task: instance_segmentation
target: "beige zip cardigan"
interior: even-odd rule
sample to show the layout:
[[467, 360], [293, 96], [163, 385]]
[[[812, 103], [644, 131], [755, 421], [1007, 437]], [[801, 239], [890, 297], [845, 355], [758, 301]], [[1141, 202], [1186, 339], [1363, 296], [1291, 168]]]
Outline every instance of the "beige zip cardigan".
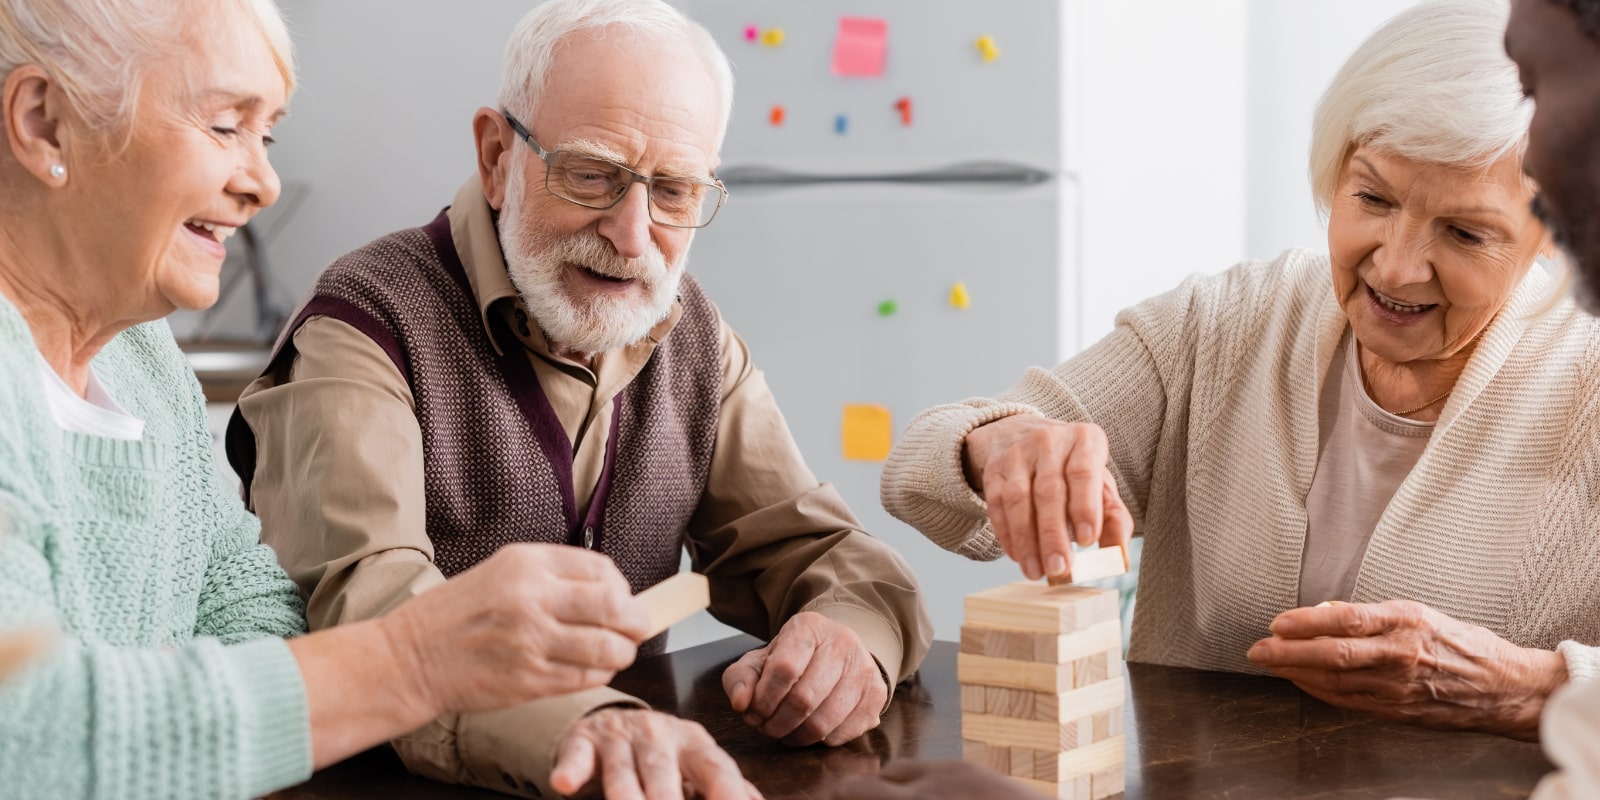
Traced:
[[[962, 465], [963, 437], [974, 428], [1009, 415], [1030, 413], [1099, 424], [1109, 436], [1112, 470], [1145, 544], [1130, 653], [1131, 660], [1188, 667], [1260, 673], [1244, 656], [1277, 613], [1295, 606], [1307, 524], [1305, 501], [1317, 463], [1320, 384], [1348, 322], [1333, 295], [1327, 256], [1290, 250], [1272, 262], [1247, 262], [1217, 276], [1192, 277], [1173, 290], [1122, 312], [1112, 335], [1053, 370], [1033, 368], [1007, 394], [932, 408], [915, 418], [896, 445], [882, 476], [884, 507], [946, 549], [979, 560], [1000, 557], [983, 501], [965, 481]], [[1600, 676], [1600, 542], [1600, 324], [1565, 299], [1547, 311], [1554, 288], [1540, 268], [1533, 268], [1485, 333], [1443, 411], [1429, 445], [1380, 518], [1362, 562], [1352, 600], [1411, 599], [1493, 631], [1519, 646], [1561, 650], [1574, 680]]]

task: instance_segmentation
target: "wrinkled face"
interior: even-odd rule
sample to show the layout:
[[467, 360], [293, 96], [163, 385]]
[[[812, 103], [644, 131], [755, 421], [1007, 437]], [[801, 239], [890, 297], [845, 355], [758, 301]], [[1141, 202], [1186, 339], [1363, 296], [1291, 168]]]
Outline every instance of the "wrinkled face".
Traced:
[[[226, 238], [279, 196], [279, 181], [265, 154], [272, 126], [283, 113], [287, 88], [267, 41], [240, 18], [226, 23], [218, 13], [212, 22], [197, 25], [184, 52], [156, 63], [143, 86], [128, 149], [108, 159], [100, 152], [67, 152], [70, 168], [61, 199], [66, 218], [74, 220], [73, 246], [81, 263], [105, 265], [96, 292], [114, 300], [113, 307], [135, 307], [138, 316], [161, 316], [175, 309], [202, 309], [216, 302]], [[208, 30], [221, 25], [238, 25], [241, 30]]]
[[1585, 34], [1571, 10], [1549, 0], [1515, 0], [1506, 37], [1507, 53], [1517, 62], [1524, 90], [1535, 102], [1535, 112], [1530, 128], [1524, 167], [1541, 186], [1538, 209], [1551, 228], [1556, 240], [1574, 258], [1579, 301], [1592, 313], [1600, 314], [1600, 203], [1600, 73], [1600, 43]]
[[1419, 163], [1370, 147], [1358, 147], [1345, 162], [1330, 213], [1329, 240], [1335, 292], [1363, 349], [1395, 364], [1450, 358], [1466, 349], [1498, 313], [1534, 261], [1546, 234], [1529, 209], [1531, 194], [1515, 157], [1500, 160], [1487, 170]]
[[[588, 353], [601, 353], [638, 342], [671, 310], [693, 232], [651, 222], [645, 186], [636, 183], [618, 204], [604, 211], [581, 207], [551, 194], [545, 187], [545, 163], [517, 139], [499, 223], [501, 242], [511, 278], [537, 323], [556, 347]], [[535, 118], [522, 120], [544, 149], [575, 151], [621, 163], [644, 175], [669, 175], [709, 180], [715, 166], [720, 110], [717, 87], [707, 66], [682, 43], [612, 34], [600, 39], [580, 31], [560, 45]]]

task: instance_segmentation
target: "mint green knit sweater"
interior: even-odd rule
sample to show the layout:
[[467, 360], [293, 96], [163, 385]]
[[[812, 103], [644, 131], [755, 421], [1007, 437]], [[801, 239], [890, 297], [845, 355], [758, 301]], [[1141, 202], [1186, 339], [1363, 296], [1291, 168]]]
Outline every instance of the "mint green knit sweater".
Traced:
[[10, 533], [0, 538], [0, 628], [43, 623], [64, 633], [53, 653], [0, 688], [0, 798], [248, 798], [304, 780], [311, 772], [309, 719], [302, 679], [284, 638], [304, 631], [301, 604], [270, 550], [258, 543], [258, 524], [216, 471], [199, 388], [164, 322], [134, 327], [111, 341], [93, 362], [97, 374], [115, 400], [146, 423], [143, 441], [130, 442], [63, 432], [49, 418], [30, 333], [14, 306], [0, 297], [0, 505], [10, 518]]

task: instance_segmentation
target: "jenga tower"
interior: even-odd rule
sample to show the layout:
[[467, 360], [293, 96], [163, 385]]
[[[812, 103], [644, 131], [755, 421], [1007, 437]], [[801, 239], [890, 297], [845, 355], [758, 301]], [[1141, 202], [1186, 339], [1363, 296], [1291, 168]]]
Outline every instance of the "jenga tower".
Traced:
[[963, 757], [1012, 775], [1049, 797], [1077, 800], [1102, 800], [1124, 791], [1124, 758], [1123, 713], [1125, 688], [1117, 594], [1111, 590], [1023, 581], [968, 595], [957, 666], [961, 692]]

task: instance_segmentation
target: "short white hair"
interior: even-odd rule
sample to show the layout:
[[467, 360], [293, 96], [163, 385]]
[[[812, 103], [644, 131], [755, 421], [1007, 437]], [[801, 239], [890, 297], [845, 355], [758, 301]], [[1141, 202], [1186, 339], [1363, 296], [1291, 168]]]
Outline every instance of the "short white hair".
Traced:
[[1505, 53], [1503, 41], [1509, 14], [1508, 0], [1430, 0], [1396, 15], [1366, 40], [1340, 70], [1316, 107], [1310, 153], [1310, 180], [1318, 211], [1327, 215], [1346, 159], [1359, 146], [1373, 146], [1410, 160], [1483, 169], [1505, 157], [1523, 155], [1533, 106], [1524, 97], [1516, 66]]
[[716, 144], [719, 150], [731, 114], [733, 98], [733, 76], [729, 60], [709, 32], [663, 0], [549, 0], [528, 13], [518, 24], [506, 46], [499, 100], [501, 106], [531, 125], [559, 45], [567, 36], [582, 31], [595, 31], [615, 25], [640, 35], [676, 38], [685, 42], [703, 59], [717, 84], [722, 104]]
[[184, 36], [196, 14], [239, 14], [266, 39], [289, 93], [295, 88], [295, 70], [291, 40], [281, 13], [272, 0], [0, 0], [0, 76], [8, 76], [17, 68], [30, 63], [41, 68], [61, 87], [73, 108], [92, 127], [108, 135], [127, 134], [133, 124], [144, 78], [152, 63], [185, 47]]

